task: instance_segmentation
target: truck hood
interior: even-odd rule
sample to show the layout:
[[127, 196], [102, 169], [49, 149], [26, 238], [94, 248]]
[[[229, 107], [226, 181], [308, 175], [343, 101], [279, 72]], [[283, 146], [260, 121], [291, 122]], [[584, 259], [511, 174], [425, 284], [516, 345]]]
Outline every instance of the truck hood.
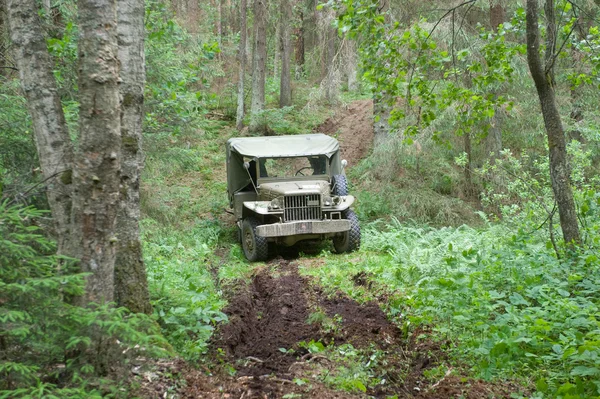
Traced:
[[287, 195], [312, 194], [316, 193], [324, 195], [330, 195], [330, 186], [328, 182], [323, 180], [316, 180], [312, 181], [288, 181], [264, 183], [259, 186], [259, 199], [265, 201], [269, 201], [275, 198]]

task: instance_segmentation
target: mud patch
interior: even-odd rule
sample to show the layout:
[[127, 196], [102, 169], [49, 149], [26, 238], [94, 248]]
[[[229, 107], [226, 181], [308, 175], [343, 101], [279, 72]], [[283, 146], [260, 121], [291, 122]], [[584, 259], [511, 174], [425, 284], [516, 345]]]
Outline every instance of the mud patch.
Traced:
[[372, 100], [361, 100], [351, 103], [346, 107], [338, 110], [334, 116], [328, 119], [314, 131], [337, 137], [340, 144], [342, 158], [349, 162], [349, 167], [355, 166], [359, 161], [367, 156], [372, 147], [374, 135], [373, 126], [373, 107]]
[[[225, 310], [229, 317], [229, 323], [221, 326], [213, 339], [212, 363], [210, 370], [202, 371], [191, 369], [185, 372], [186, 387], [180, 391], [185, 398], [325, 398], [386, 398], [394, 395], [400, 398], [464, 398], [509, 398], [511, 392], [519, 391], [516, 387], [499, 385], [457, 377], [451, 372], [439, 378], [425, 377], [436, 373], [426, 372], [447, 362], [442, 346], [447, 343], [438, 343], [422, 338], [430, 334], [426, 331], [418, 331], [408, 341], [403, 339], [399, 329], [389, 321], [376, 302], [361, 304], [341, 294], [328, 297], [298, 273], [297, 261], [278, 258], [257, 271], [251, 283], [236, 293]], [[328, 376], [335, 375], [344, 364], [322, 355], [332, 352], [309, 353], [301, 342], [321, 342], [331, 349], [347, 342], [367, 356], [377, 351], [380, 364], [370, 369], [380, 382], [366, 387], [366, 393], [352, 393], [337, 391], [325, 385]], [[355, 281], [358, 285], [369, 281], [368, 275], [357, 275]], [[308, 322], [317, 313], [328, 322]], [[334, 328], [323, 328], [333, 321]]]
[[290, 265], [290, 261], [282, 260], [279, 264], [278, 277], [274, 277], [265, 269], [258, 273], [249, 288], [235, 297], [225, 311], [229, 316], [230, 322], [221, 329], [219, 343], [234, 359], [249, 360], [237, 370], [242, 375], [260, 375], [286, 372], [295, 359], [293, 355], [285, 353], [288, 349], [297, 349], [298, 342], [319, 338], [318, 327], [305, 323], [310, 313], [307, 304], [308, 286], [298, 274], [296, 267]]
[[[350, 343], [358, 348], [374, 344], [382, 349], [392, 344], [400, 344], [397, 327], [390, 323], [376, 303], [360, 304], [346, 297], [325, 298], [318, 290], [311, 287], [307, 280], [298, 274], [296, 263], [288, 260], [275, 260], [270, 264], [278, 266], [274, 272], [264, 269], [257, 273], [248, 289], [239, 293], [225, 310], [231, 321], [222, 327], [216, 344], [226, 350], [227, 354], [237, 361], [242, 361], [237, 370], [240, 375], [258, 376], [272, 373], [279, 374], [287, 374], [290, 366], [307, 353], [306, 349], [299, 347], [298, 342], [322, 341], [326, 343]], [[336, 332], [322, 332], [319, 323], [308, 323], [309, 317], [316, 308], [323, 309], [329, 318], [341, 317], [342, 327]]]
[[343, 297], [338, 297], [330, 299], [325, 299], [320, 302], [330, 317], [341, 317], [342, 321], [342, 328], [333, 338], [336, 344], [343, 343], [351, 343], [354, 347], [363, 348], [374, 345], [381, 349], [386, 349], [393, 345], [402, 345], [398, 328], [390, 323], [385, 315], [376, 303], [368, 303], [361, 305], [349, 298]]

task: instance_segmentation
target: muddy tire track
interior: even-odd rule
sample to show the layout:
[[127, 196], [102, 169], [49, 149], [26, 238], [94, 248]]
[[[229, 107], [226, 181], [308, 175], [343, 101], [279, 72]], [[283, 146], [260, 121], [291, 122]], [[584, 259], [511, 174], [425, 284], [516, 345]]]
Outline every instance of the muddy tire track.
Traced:
[[[427, 335], [425, 331], [413, 335], [412, 339], [404, 340], [397, 326], [389, 321], [376, 302], [361, 304], [341, 294], [329, 297], [311, 284], [308, 279], [299, 275], [297, 261], [278, 258], [258, 270], [248, 286], [239, 288], [224, 311], [229, 317], [229, 323], [220, 326], [212, 341], [214, 364], [231, 365], [236, 369], [235, 375], [228, 375], [226, 369], [212, 369], [212, 377], [198, 371], [187, 373], [187, 386], [182, 396], [188, 398], [274, 399], [279, 398], [384, 398], [395, 395], [399, 398], [418, 398], [422, 399], [463, 397], [468, 398], [507, 398], [518, 389], [511, 385], [491, 384], [457, 377], [449, 374], [436, 381], [429, 381], [425, 376], [425, 372], [441, 364], [446, 358], [441, 343], [419, 340], [413, 337]], [[386, 384], [368, 387], [367, 393], [352, 393], [336, 391], [324, 385], [321, 378], [337, 366], [322, 356], [312, 354], [298, 344], [302, 342], [319, 341], [329, 346], [350, 343], [356, 348], [379, 350], [385, 357], [377, 374], [386, 380]], [[308, 320], [315, 311], [323, 313], [329, 318], [339, 320], [339, 328], [325, 331], [319, 323], [310, 324]], [[356, 276], [355, 283], [363, 285], [367, 276]], [[310, 381], [305, 384], [296, 384], [296, 378]]]

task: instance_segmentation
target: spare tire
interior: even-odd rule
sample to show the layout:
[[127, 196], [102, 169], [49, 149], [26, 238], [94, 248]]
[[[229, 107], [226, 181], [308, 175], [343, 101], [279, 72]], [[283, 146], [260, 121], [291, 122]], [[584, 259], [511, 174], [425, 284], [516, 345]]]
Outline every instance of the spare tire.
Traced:
[[343, 196], [345, 196], [349, 194], [348, 189], [348, 183], [345, 175], [334, 175], [332, 178], [332, 195]]

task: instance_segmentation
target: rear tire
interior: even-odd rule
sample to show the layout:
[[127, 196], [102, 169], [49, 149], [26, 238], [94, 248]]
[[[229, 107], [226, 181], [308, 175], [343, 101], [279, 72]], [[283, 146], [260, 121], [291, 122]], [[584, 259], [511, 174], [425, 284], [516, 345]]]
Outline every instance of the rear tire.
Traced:
[[352, 210], [348, 209], [342, 213], [344, 219], [350, 220], [350, 230], [345, 232], [342, 234], [333, 238], [333, 244], [335, 252], [339, 254], [353, 252], [360, 248], [361, 238], [361, 232], [358, 218]]
[[332, 178], [332, 194], [338, 196], [346, 196], [349, 194], [348, 187], [348, 183], [347, 179], [345, 175], [334, 175]]
[[256, 227], [261, 223], [254, 217], [248, 217], [242, 221], [241, 237], [241, 241], [243, 251], [247, 259], [251, 262], [267, 260], [268, 255], [268, 242], [266, 237], [261, 237], [256, 234]]

